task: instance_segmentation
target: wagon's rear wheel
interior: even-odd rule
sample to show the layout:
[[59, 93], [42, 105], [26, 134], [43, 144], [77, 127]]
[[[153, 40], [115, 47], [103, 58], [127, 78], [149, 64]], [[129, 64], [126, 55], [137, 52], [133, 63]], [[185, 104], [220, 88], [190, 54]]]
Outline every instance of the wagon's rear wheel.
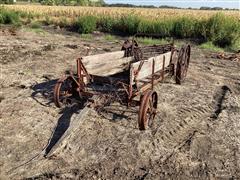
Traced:
[[154, 118], [155, 118], [156, 113], [157, 109], [158, 96], [156, 92], [151, 90], [149, 90], [145, 92], [145, 93], [141, 98], [141, 102], [139, 111], [138, 118], [139, 129], [141, 130], [145, 130], [152, 127]]
[[172, 51], [171, 59], [170, 63], [171, 61], [170, 68], [170, 75], [173, 76], [177, 73], [175, 73], [176, 68], [175, 68], [177, 64], [178, 60], [178, 56], [177, 58], [178, 54], [178, 53], [176, 49], [175, 49], [173, 50]]
[[190, 45], [185, 45], [184, 47], [183, 45], [180, 51], [178, 56], [178, 60], [176, 70], [176, 82], [177, 84], [181, 84], [185, 79], [187, 74], [188, 66], [189, 68], [190, 57], [191, 49]]
[[64, 77], [60, 79], [59, 79], [55, 86], [54, 91], [54, 102], [56, 106], [60, 108], [61, 107], [64, 105], [67, 105], [71, 103], [72, 101], [71, 99], [74, 93], [74, 82], [72, 78], [70, 77]]

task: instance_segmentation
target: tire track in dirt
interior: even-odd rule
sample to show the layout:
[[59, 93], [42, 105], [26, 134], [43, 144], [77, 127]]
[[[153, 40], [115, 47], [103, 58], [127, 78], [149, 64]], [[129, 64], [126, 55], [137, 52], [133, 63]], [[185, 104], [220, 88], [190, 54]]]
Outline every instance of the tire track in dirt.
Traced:
[[[203, 121], [207, 120], [212, 111], [211, 112], [212, 109], [208, 107], [203, 107], [197, 106], [199, 107], [190, 107], [192, 108], [185, 107], [181, 109], [177, 112], [178, 116], [176, 119], [174, 119], [170, 124], [169, 121], [163, 122], [163, 123], [158, 129], [154, 136], [159, 139], [159, 144], [165, 148], [166, 149], [170, 150], [168, 154], [166, 155], [163, 154], [161, 159], [159, 160], [162, 162], [166, 160], [170, 155], [176, 151], [182, 146], [184, 145], [186, 141], [187, 141], [199, 130], [198, 127], [202, 122]], [[158, 135], [161, 134], [160, 136]]]

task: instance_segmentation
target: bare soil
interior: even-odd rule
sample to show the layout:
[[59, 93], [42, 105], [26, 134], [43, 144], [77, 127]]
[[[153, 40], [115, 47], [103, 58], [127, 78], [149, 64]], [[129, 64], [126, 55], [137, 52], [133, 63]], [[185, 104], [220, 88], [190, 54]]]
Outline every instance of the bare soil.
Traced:
[[0, 118], [0, 179], [22, 179], [26, 178], [43, 179], [155, 179], [240, 179], [240, 63], [231, 61], [206, 58], [208, 52], [193, 46], [190, 66], [187, 79], [181, 86], [175, 84], [173, 79], [168, 79], [154, 88], [159, 94], [158, 113], [152, 129], [144, 131], [138, 131], [136, 112], [130, 108], [131, 113], [124, 113], [118, 105], [111, 105], [115, 110], [113, 114], [109, 114], [107, 118], [92, 110], [68, 138], [52, 155], [45, 158], [42, 153], [51, 143], [57, 141], [71, 125], [72, 120], [77, 119], [81, 108], [76, 105], [62, 109], [56, 108], [52, 101], [52, 90], [56, 80], [62, 76], [66, 70], [75, 69], [75, 58], [86, 53], [86, 49], [90, 47], [92, 54], [119, 50], [123, 41], [120, 37], [117, 41], [107, 42], [102, 34], [95, 34], [92, 39], [86, 40], [80, 38], [78, 34], [63, 32], [59, 30], [49, 30], [41, 34], [18, 28], [14, 34], [8, 27], [1, 27], [0, 36], [1, 91], [0, 104], [1, 113]]

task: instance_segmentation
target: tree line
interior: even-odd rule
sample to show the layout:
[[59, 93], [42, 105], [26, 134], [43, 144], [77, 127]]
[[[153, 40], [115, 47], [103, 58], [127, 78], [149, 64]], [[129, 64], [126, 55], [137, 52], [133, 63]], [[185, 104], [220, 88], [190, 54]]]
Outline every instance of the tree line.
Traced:
[[0, 4], [13, 4], [17, 2], [18, 2], [39, 3], [43, 5], [66, 5], [85, 6], [94, 6], [113, 7], [120, 7], [139, 8], [155, 8], [174, 9], [191, 9], [210, 10], [240, 10], [236, 8], [229, 8], [215, 7], [211, 7], [203, 6], [199, 8], [191, 8], [193, 7], [184, 8], [173, 6], [163, 5], [159, 6], [149, 5], [135, 5], [126, 3], [122, 3], [108, 4], [103, 1], [105, 0], [19, 0], [21, 1], [15, 0], [0, 0]]

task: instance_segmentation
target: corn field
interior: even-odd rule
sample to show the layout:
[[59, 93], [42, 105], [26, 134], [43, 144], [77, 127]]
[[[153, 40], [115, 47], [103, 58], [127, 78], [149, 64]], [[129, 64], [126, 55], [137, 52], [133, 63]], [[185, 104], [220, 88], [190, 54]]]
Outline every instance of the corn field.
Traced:
[[52, 6], [32, 5], [7, 5], [6, 7], [10, 9], [18, 11], [22, 11], [35, 14], [42, 15], [57, 17], [62, 17], [62, 16], [70, 18], [81, 16], [89, 15], [100, 16], [106, 16], [116, 18], [129, 14], [153, 20], [154, 19], [162, 19], [180, 17], [185, 16], [198, 18], [202, 19], [203, 18], [209, 18], [217, 13], [222, 12], [224, 15], [234, 17], [240, 20], [240, 15], [239, 11], [229, 11], [199, 10], [195, 10], [173, 9], [166, 9], [136, 8], [132, 8], [110, 7], [84, 7], [76, 6], [78, 7], [72, 6]]

